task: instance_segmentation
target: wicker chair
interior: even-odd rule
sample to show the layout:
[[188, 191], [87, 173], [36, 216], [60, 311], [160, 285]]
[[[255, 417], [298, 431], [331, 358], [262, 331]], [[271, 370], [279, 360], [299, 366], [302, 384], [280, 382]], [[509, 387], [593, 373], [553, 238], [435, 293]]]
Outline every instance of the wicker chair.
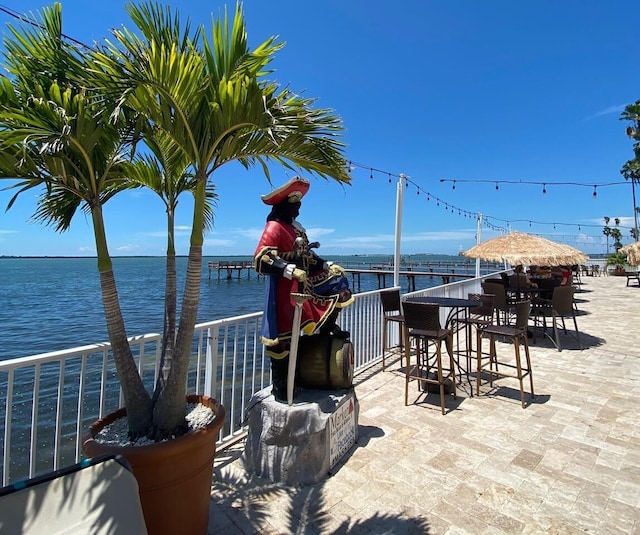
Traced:
[[[428, 390], [428, 385], [437, 385], [440, 397], [440, 405], [443, 416], [446, 410], [445, 399], [445, 388], [449, 379], [452, 386], [452, 393], [456, 399], [456, 382], [455, 365], [451, 350], [447, 352], [447, 347], [452, 349], [452, 330], [442, 328], [440, 322], [440, 314], [438, 305], [404, 302], [403, 305], [405, 320], [404, 340], [405, 356], [405, 405], [408, 405], [408, 390], [410, 381], [418, 381], [421, 391]], [[449, 363], [447, 368], [443, 368], [442, 347], [442, 341], [445, 341], [445, 349], [449, 356]], [[415, 344], [416, 365], [411, 364], [412, 340]], [[434, 352], [429, 355], [429, 345], [435, 346]]]
[[[383, 310], [382, 351], [382, 369], [385, 370], [385, 358], [387, 351], [398, 352], [400, 355], [401, 366], [402, 365], [403, 343], [404, 338], [403, 333], [405, 320], [402, 311], [402, 306], [400, 294], [400, 290], [396, 288], [382, 291], [380, 295]], [[389, 334], [388, 332], [390, 324], [397, 324], [398, 328], [398, 344], [393, 346], [389, 346]]]
[[496, 324], [501, 324], [500, 317], [502, 313], [504, 325], [509, 323], [509, 316], [513, 309], [513, 304], [508, 299], [506, 289], [504, 285], [486, 281], [482, 283], [483, 292], [486, 294], [494, 295], [494, 308], [496, 312]]
[[[519, 382], [521, 404], [523, 408], [526, 406], [523, 380], [528, 374], [530, 382], [531, 397], [534, 398], [534, 391], [530, 356], [527, 335], [528, 323], [531, 306], [531, 301], [523, 301], [516, 304], [516, 321], [515, 326], [499, 325], [492, 325], [482, 328], [482, 336], [489, 336], [490, 346], [488, 359], [483, 359], [481, 337], [477, 349], [477, 393], [480, 393], [482, 372], [489, 374], [489, 382], [492, 387], [494, 377], [516, 378]], [[508, 338], [513, 342], [515, 354], [515, 362], [500, 360], [500, 365], [502, 369], [506, 368], [511, 371], [499, 371], [495, 340], [497, 336]], [[522, 342], [525, 352], [525, 367], [522, 366], [520, 350], [520, 342]]]
[[483, 294], [469, 293], [467, 299], [482, 302], [479, 306], [471, 308], [469, 316], [458, 319], [458, 323], [464, 325], [466, 338], [467, 371], [471, 369], [471, 364], [470, 360], [473, 352], [472, 337], [472, 331], [475, 326], [476, 332], [476, 349], [480, 343], [481, 329], [492, 324], [494, 315], [494, 302], [495, 296], [492, 294]]
[[[551, 300], [545, 299], [537, 299], [533, 310], [534, 316], [534, 323], [538, 326], [542, 320], [543, 331], [552, 341], [560, 353], [562, 350], [559, 334], [559, 326], [561, 325], [563, 332], [567, 334], [565, 322], [565, 317], [572, 317], [575, 330], [575, 336], [579, 349], [582, 349], [576, 317], [576, 308], [574, 305], [574, 299], [575, 287], [571, 286], [559, 286], [554, 288]], [[548, 336], [546, 318], [551, 317], [553, 332], [553, 337]]]

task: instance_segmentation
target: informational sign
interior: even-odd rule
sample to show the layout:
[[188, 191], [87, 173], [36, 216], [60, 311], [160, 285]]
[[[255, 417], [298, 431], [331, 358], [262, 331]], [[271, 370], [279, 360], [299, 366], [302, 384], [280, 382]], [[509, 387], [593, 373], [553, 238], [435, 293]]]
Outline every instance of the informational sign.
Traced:
[[330, 417], [329, 422], [329, 427], [330, 467], [332, 468], [354, 444], [356, 439], [356, 424], [355, 397], [350, 393], [347, 397]]

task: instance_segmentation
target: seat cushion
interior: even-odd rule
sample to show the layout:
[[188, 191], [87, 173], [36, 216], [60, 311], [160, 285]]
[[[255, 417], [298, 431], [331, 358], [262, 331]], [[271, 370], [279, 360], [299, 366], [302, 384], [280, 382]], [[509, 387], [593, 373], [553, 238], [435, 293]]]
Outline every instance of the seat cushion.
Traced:
[[428, 330], [412, 329], [409, 332], [409, 336], [420, 337], [432, 339], [443, 339], [451, 334], [451, 330], [449, 329]]

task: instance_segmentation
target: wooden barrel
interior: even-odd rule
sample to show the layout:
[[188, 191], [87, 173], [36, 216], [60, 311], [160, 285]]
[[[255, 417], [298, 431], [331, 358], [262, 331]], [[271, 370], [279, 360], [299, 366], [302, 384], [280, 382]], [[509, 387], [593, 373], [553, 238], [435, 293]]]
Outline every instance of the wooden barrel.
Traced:
[[353, 345], [347, 338], [323, 334], [300, 337], [297, 362], [297, 383], [300, 387], [316, 389], [338, 389], [351, 388], [353, 379], [354, 359]]

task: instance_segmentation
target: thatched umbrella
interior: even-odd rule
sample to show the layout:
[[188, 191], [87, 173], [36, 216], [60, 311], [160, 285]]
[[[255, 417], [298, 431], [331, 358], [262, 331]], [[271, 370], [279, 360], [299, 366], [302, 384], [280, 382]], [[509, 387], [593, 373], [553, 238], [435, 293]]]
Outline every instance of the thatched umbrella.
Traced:
[[476, 245], [468, 250], [463, 252], [463, 256], [497, 262], [505, 261], [512, 265], [528, 265], [547, 266], [574, 265], [584, 263], [589, 257], [577, 249], [567, 245], [554, 242], [545, 238], [520, 232], [511, 232]]
[[640, 241], [626, 245], [618, 250], [618, 251], [627, 255], [627, 263], [630, 265], [640, 265]]

